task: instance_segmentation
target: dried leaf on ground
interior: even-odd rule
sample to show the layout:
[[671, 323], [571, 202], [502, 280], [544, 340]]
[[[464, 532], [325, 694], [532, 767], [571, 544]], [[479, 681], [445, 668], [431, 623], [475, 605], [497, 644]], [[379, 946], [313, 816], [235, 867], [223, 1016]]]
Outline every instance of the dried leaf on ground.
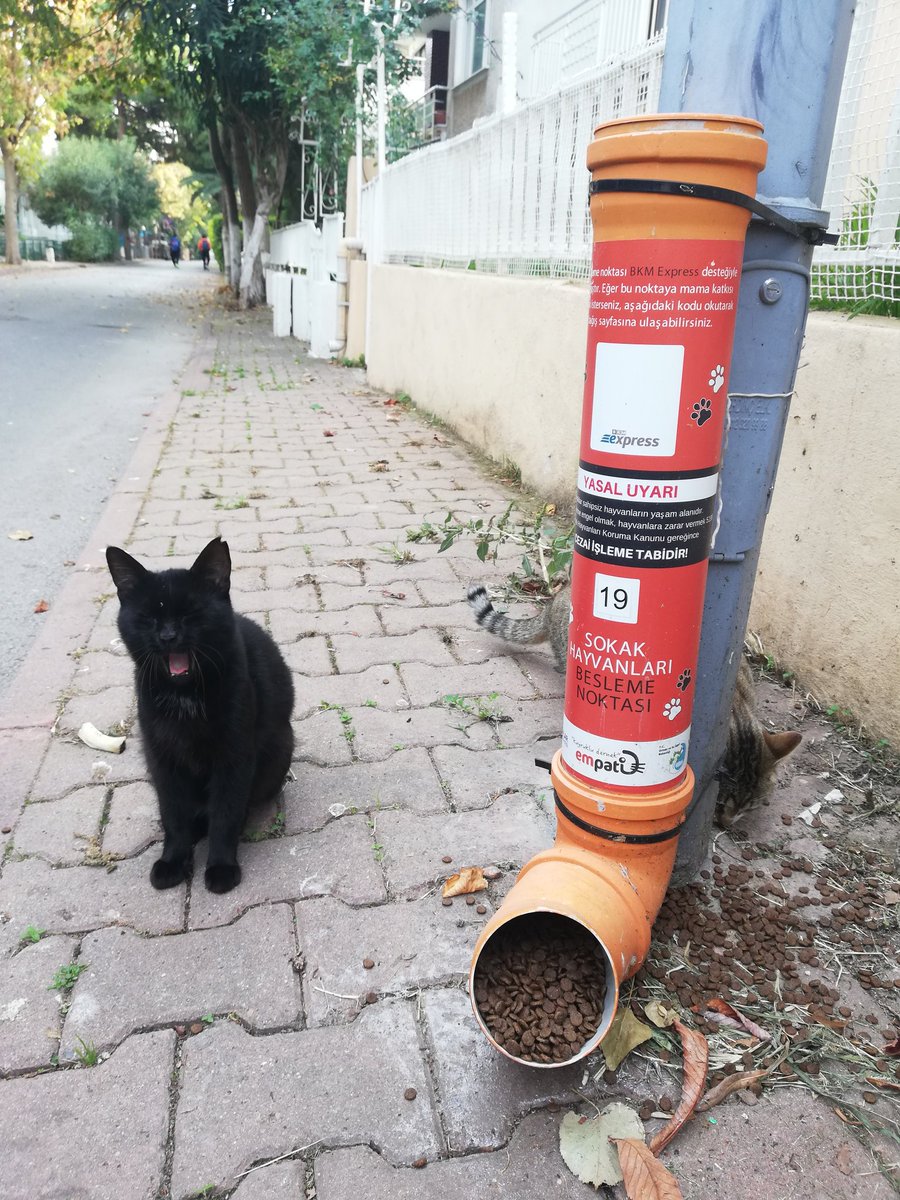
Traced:
[[35, 606], [33, 611], [36, 613], [43, 613], [49, 610], [49, 604], [45, 599], [41, 599]]
[[650, 1149], [655, 1155], [659, 1154], [692, 1115], [704, 1091], [709, 1055], [708, 1043], [703, 1035], [685, 1026], [679, 1019], [673, 1024], [682, 1039], [683, 1065], [682, 1096], [670, 1122], [651, 1140]]
[[487, 884], [481, 867], [465, 867], [458, 872], [448, 877], [442, 889], [442, 896], [446, 898], [459, 895], [475, 893], [486, 889]]
[[890, 1090], [900, 1091], [900, 1083], [883, 1077], [865, 1077], [867, 1082], [879, 1088]]
[[9, 539], [19, 541], [32, 540], [33, 535], [30, 531], [24, 530], [15, 530], [7, 534]]
[[732, 1093], [749, 1087], [767, 1076], [769, 1072], [762, 1069], [737, 1073], [727, 1076], [718, 1084], [706, 1092], [696, 1108], [698, 1112], [706, 1110], [718, 1104]]
[[852, 1150], [850, 1144], [844, 1143], [836, 1153], [834, 1161], [837, 1168], [843, 1175], [848, 1176], [854, 1173], [851, 1160]]
[[613, 1138], [619, 1157], [619, 1161], [628, 1200], [684, 1200], [676, 1179], [655, 1157], [643, 1141], [629, 1138]]
[[395, 397], [389, 397], [383, 402], [384, 406], [396, 406], [398, 402]]
[[886, 1045], [882, 1052], [884, 1056], [895, 1057], [900, 1056], [900, 1038], [898, 1038]]
[[608, 1070], [615, 1070], [633, 1049], [653, 1036], [653, 1030], [638, 1019], [627, 1005], [623, 1005], [618, 1009], [608, 1032], [601, 1042], [601, 1046]]
[[333, 431], [327, 429], [323, 431], [323, 437], [331, 438], [335, 436]]
[[574, 1112], [566, 1113], [561, 1123], [559, 1135], [560, 1153], [567, 1166], [582, 1182], [592, 1184], [596, 1187], [618, 1183], [623, 1179], [617, 1152], [611, 1144], [611, 1138], [641, 1140], [643, 1136], [643, 1124], [635, 1111], [625, 1104], [613, 1102], [592, 1118], [582, 1117]]
[[700, 1013], [706, 1018], [747, 1030], [762, 1041], [767, 1042], [771, 1040], [771, 1035], [754, 1022], [739, 1012], [728, 1002], [720, 998], [714, 998], [706, 1001], [701, 1005], [694, 1006], [693, 1011]]
[[675, 1009], [664, 1006], [660, 1000], [651, 1000], [644, 1008], [644, 1012], [648, 1019], [658, 1028], [666, 1028], [672, 1026], [678, 1017], [678, 1013]]

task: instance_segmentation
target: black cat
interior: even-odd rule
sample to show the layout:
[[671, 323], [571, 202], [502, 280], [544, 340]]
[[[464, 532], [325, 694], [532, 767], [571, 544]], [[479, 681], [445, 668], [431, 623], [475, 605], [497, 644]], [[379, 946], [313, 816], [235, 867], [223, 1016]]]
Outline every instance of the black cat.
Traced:
[[120, 599], [119, 631], [134, 662], [139, 716], [149, 771], [157, 792], [164, 837], [162, 854], [152, 867], [150, 881], [158, 890], [175, 886], [191, 875], [193, 845], [208, 832], [209, 844], [205, 881], [210, 892], [227, 892], [241, 881], [236, 849], [250, 806], [276, 796], [289, 769], [293, 747], [291, 720], [294, 692], [290, 671], [271, 637], [251, 620], [234, 612], [229, 598], [231, 562], [227, 544], [217, 537], [207, 545], [190, 568], [150, 572], [119, 547], [109, 547], [105, 555]]

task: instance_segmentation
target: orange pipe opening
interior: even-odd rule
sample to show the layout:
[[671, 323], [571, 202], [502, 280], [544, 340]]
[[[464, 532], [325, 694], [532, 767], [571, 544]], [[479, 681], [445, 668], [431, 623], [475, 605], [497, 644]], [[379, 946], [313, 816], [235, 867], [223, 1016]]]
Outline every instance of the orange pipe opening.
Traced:
[[[550, 768], [557, 806], [556, 844], [531, 860], [477, 940], [468, 983], [477, 1022], [498, 1051], [528, 1066], [559, 1066], [576, 1061], [596, 1049], [613, 1022], [621, 985], [642, 966], [675, 860], [678, 834], [692, 797], [694, 779], [686, 764], [707, 560], [712, 534], [741, 257], [750, 212], [729, 202], [694, 196], [687, 187], [678, 195], [596, 191], [591, 198], [594, 245], [563, 740]], [[719, 188], [752, 196], [767, 153], [759, 123], [745, 118], [700, 114], [651, 115], [601, 125], [587, 154], [592, 180], [661, 180]], [[510, 975], [509, 945], [534, 943], [536, 937], [576, 946], [572, 977], [592, 976], [563, 1039], [538, 1061], [532, 1025], [521, 1020], [522, 990], [500, 1024], [516, 1026], [504, 1045], [488, 1026], [498, 1029], [494, 992]], [[548, 972], [555, 995], [543, 1011], [559, 1021], [561, 959]]]

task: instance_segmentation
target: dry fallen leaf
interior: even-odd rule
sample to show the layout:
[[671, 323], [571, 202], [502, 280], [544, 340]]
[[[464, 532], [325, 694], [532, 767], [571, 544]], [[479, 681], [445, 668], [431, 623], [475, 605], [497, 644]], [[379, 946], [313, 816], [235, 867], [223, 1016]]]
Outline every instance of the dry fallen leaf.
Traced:
[[898, 1038], [886, 1045], [883, 1049], [882, 1054], [891, 1057], [895, 1057], [900, 1056], [900, 1038]]
[[329, 430], [324, 430], [322, 435], [328, 438], [334, 437], [334, 435], [333, 431]]
[[704, 1111], [718, 1104], [733, 1092], [749, 1087], [769, 1075], [767, 1070], [759, 1070], [740, 1072], [727, 1076], [705, 1094], [697, 1106], [697, 1112]]
[[684, 1200], [676, 1179], [655, 1157], [642, 1140], [627, 1138], [611, 1138], [618, 1152], [621, 1171], [628, 1200]]
[[738, 1028], [743, 1028], [765, 1043], [771, 1040], [771, 1035], [754, 1022], [740, 1013], [728, 1002], [720, 998], [715, 998], [706, 1001], [701, 1005], [694, 1006], [692, 1010], [703, 1014], [706, 1018], [722, 1024], [728, 1024]]
[[406, 597], [406, 593], [394, 592], [386, 589], [382, 589], [382, 595], [388, 598], [400, 600], [404, 600]]
[[481, 867], [465, 867], [459, 872], [448, 877], [442, 891], [443, 898], [459, 895], [474, 893], [486, 889], [487, 884]]
[[9, 539], [21, 541], [32, 540], [33, 535], [30, 531], [24, 530], [15, 530], [7, 534]]
[[654, 1136], [650, 1144], [651, 1151], [656, 1155], [668, 1144], [693, 1113], [703, 1093], [706, 1078], [709, 1055], [708, 1043], [703, 1035], [685, 1026], [679, 1019], [673, 1024], [682, 1039], [683, 1067], [682, 1096], [670, 1122]]
[[678, 1016], [677, 1010], [667, 1007], [657, 1000], [651, 1000], [644, 1008], [644, 1012], [647, 1017], [656, 1027], [661, 1028], [669, 1027], [674, 1023]]
[[592, 1184], [596, 1187], [618, 1183], [623, 1177], [618, 1155], [611, 1143], [612, 1138], [641, 1140], [643, 1136], [643, 1125], [637, 1113], [625, 1104], [614, 1102], [591, 1118], [581, 1117], [575, 1112], [566, 1113], [561, 1123], [559, 1135], [560, 1153], [567, 1166], [582, 1182]]
[[836, 1153], [834, 1161], [838, 1169], [843, 1175], [848, 1176], [854, 1172], [851, 1163], [851, 1147], [848, 1143], [844, 1143]]
[[883, 1089], [900, 1091], [900, 1083], [893, 1080], [871, 1076], [866, 1078], [866, 1082]]
[[383, 402], [384, 406], [393, 406], [397, 405], [397, 401], [395, 397], [390, 397]]
[[633, 1049], [653, 1036], [653, 1031], [636, 1017], [626, 1004], [619, 1008], [607, 1033], [601, 1042], [601, 1046], [608, 1070], [614, 1071]]
[[36, 613], [43, 613], [49, 610], [49, 604], [45, 599], [41, 599], [35, 606], [33, 611]]

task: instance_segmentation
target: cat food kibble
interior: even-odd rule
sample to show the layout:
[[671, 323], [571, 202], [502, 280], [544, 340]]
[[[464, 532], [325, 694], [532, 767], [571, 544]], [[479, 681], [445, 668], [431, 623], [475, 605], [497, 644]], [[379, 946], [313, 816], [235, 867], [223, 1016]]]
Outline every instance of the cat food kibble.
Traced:
[[363, 960], [362, 966], [367, 970], [371, 970], [375, 967], [375, 961], [368, 957]]
[[404, 1098], [408, 1101], [415, 1100], [417, 1096], [417, 1092], [415, 1088], [410, 1087], [405, 1090], [404, 1094]]
[[474, 980], [474, 997], [479, 1013], [494, 1039], [512, 1056], [534, 1063], [560, 1063], [571, 1059], [598, 1030], [602, 1017], [606, 987], [606, 960], [596, 940], [580, 926], [562, 917], [541, 915], [512, 921], [491, 938], [479, 957]]

